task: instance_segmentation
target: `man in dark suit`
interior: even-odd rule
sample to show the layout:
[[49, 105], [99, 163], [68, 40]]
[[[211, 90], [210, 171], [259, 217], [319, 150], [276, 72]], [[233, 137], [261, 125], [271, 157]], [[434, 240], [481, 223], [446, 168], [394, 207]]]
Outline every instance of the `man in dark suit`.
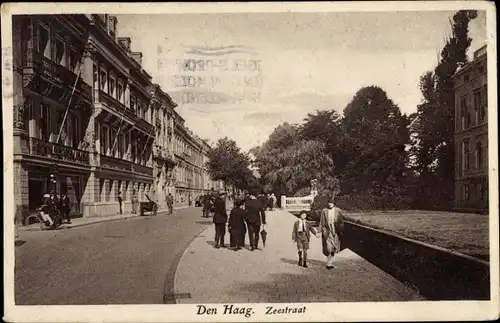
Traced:
[[56, 191], [52, 189], [51, 191], [50, 189], [50, 196], [48, 200], [49, 206], [49, 212], [50, 216], [58, 226], [60, 223], [61, 225], [62, 221], [59, 208], [60, 207], [60, 203], [58, 198], [55, 192]]
[[226, 207], [224, 199], [224, 193], [222, 192], [215, 198], [214, 205], [214, 211], [213, 222], [215, 226], [215, 248], [220, 248], [220, 247], [224, 248], [226, 247], [224, 243], [224, 238], [226, 231], [227, 214]]
[[261, 224], [266, 224], [266, 217], [264, 209], [265, 205], [256, 199], [254, 195], [250, 195], [246, 202], [245, 208], [247, 212], [247, 222], [251, 251], [258, 249], [259, 236]]
[[268, 203], [268, 199], [265, 193], [266, 192], [262, 192], [257, 196], [257, 200], [262, 204], [262, 208], [265, 210], [267, 209]]

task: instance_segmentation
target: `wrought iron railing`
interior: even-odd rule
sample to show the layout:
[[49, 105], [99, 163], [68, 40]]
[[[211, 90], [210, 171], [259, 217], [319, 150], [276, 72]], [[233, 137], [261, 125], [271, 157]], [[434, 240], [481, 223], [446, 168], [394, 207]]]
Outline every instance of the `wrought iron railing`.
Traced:
[[85, 83], [81, 77], [79, 77], [72, 71], [66, 67], [59, 64], [49, 59], [42, 54], [36, 51], [32, 51], [27, 57], [32, 59], [31, 63], [29, 59], [26, 61], [27, 67], [34, 67], [37, 72], [46, 76], [47, 77], [67, 86], [73, 87], [78, 77], [78, 82], [76, 85], [76, 90], [78, 90], [85, 96], [90, 99], [92, 96], [92, 88], [89, 84]]
[[153, 168], [148, 166], [144, 165], [137, 164], [130, 161], [101, 154], [100, 157], [100, 166], [112, 169], [128, 172], [133, 172], [144, 175], [153, 176]]
[[79, 164], [90, 165], [90, 161], [89, 152], [81, 150], [75, 148], [54, 143], [39, 139], [38, 138], [30, 137], [29, 142], [29, 154], [35, 156], [47, 157], [49, 158], [77, 163]]
[[139, 128], [140, 127], [145, 130], [151, 135], [154, 135], [153, 130], [154, 130], [154, 126], [150, 123], [144, 119], [140, 117], [137, 117], [136, 124]]
[[118, 170], [130, 172], [132, 169], [132, 162], [123, 159], [112, 157], [107, 155], [101, 154], [100, 157], [100, 166]]
[[102, 90], [99, 90], [99, 100], [107, 105], [109, 109], [114, 110], [117, 114], [125, 116], [133, 120], [136, 118], [135, 113], [132, 109], [126, 107], [125, 105], [115, 98]]
[[153, 168], [145, 165], [135, 164], [133, 164], [133, 170], [137, 173], [145, 175], [153, 176]]

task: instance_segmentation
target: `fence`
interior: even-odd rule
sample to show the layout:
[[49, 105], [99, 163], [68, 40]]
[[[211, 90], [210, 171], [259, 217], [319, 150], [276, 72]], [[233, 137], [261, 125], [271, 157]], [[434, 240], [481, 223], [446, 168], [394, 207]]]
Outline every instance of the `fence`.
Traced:
[[313, 201], [313, 197], [312, 196], [302, 197], [287, 197], [283, 195], [281, 197], [281, 206], [282, 210], [288, 211], [291, 212], [298, 212], [304, 210], [309, 211], [311, 205]]

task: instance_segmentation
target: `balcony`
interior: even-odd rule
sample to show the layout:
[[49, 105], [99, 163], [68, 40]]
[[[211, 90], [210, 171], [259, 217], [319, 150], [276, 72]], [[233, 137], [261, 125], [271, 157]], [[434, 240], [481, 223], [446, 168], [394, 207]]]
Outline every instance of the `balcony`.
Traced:
[[154, 132], [154, 126], [142, 118], [138, 117], [137, 118], [136, 125], [144, 130], [149, 134], [154, 135], [153, 130]]
[[29, 154], [35, 156], [47, 157], [47, 158], [75, 163], [83, 165], [90, 165], [90, 161], [89, 152], [81, 150], [71, 147], [53, 143], [36, 138], [30, 136], [29, 141]]
[[[26, 67], [33, 67], [35, 71], [49, 79], [57, 82], [72, 89], [75, 84], [76, 83], [76, 88], [79, 92], [89, 100], [92, 98], [92, 87], [83, 81], [82, 77], [78, 77], [78, 82], [76, 82], [77, 79], [77, 75], [67, 68], [47, 58], [43, 55], [35, 51], [33, 51], [26, 61]], [[34, 59], [32, 61], [28, 60], [30, 56]]]
[[100, 166], [120, 171], [122, 172], [137, 173], [142, 175], [153, 176], [153, 168], [145, 165], [136, 164], [130, 161], [101, 154], [100, 157]]
[[172, 152], [168, 149], [164, 148], [160, 146], [154, 146], [153, 149], [153, 156], [156, 158], [169, 161], [173, 163], [174, 159]]
[[102, 90], [99, 90], [99, 100], [106, 105], [109, 109], [113, 111], [118, 115], [127, 117], [131, 119], [131, 120], [135, 120], [136, 118], [135, 113], [132, 109], [128, 108], [122, 103], [112, 96]]
[[134, 172], [142, 175], [153, 176], [153, 168], [145, 165], [135, 164], [133, 164], [133, 170]]

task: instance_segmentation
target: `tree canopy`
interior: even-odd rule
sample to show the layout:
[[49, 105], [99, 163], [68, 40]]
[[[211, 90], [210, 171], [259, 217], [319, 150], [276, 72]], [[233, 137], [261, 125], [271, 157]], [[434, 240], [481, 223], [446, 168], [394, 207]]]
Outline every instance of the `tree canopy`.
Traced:
[[225, 185], [231, 184], [233, 187], [244, 190], [255, 188], [258, 182], [250, 169], [250, 159], [248, 155], [242, 152], [234, 140], [225, 137], [218, 140], [216, 146], [209, 150], [208, 157], [207, 167], [210, 175], [213, 180], [219, 180], [223, 181]]

